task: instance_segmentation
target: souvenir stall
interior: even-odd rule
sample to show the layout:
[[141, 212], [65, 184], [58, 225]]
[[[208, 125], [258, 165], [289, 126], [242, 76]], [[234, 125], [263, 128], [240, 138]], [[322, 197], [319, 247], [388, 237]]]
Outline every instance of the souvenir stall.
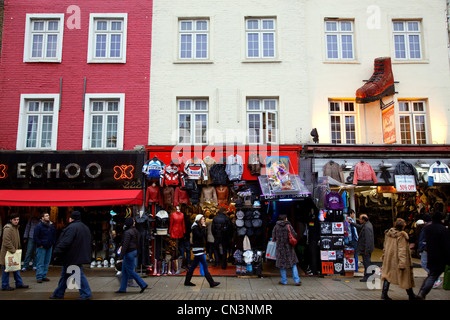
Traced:
[[[153, 229], [154, 238], [153, 275], [178, 274], [185, 271], [190, 263], [190, 228], [197, 214], [205, 215], [209, 233], [207, 252], [207, 258], [213, 268], [217, 266], [221, 275], [236, 271], [237, 275], [260, 275], [266, 242], [267, 218], [267, 206], [260, 198], [261, 190], [258, 177], [266, 172], [266, 162], [268, 151], [260, 152], [257, 146], [239, 146], [219, 152], [211, 152], [203, 147], [186, 147], [181, 151], [174, 151], [175, 146], [147, 146], [147, 159], [142, 169], [146, 179], [146, 212], [154, 218]], [[219, 244], [214, 238], [214, 224], [220, 208], [225, 208], [226, 214], [231, 223], [231, 230], [226, 231], [227, 241]], [[296, 155], [292, 165], [297, 165], [298, 147], [283, 147], [277, 150], [278, 154]], [[225, 258], [229, 267], [221, 265]]]

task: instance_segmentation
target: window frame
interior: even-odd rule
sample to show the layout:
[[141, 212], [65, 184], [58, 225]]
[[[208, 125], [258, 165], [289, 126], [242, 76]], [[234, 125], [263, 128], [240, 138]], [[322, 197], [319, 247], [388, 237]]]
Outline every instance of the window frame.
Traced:
[[[357, 127], [358, 126], [357, 119], [357, 110], [355, 101], [347, 100], [337, 100], [333, 99], [328, 101], [328, 110], [330, 127], [330, 142], [334, 144], [358, 144]], [[336, 141], [338, 139], [333, 137], [334, 132], [338, 132], [337, 130], [333, 130], [333, 126], [335, 122], [333, 122], [333, 117], [339, 117], [339, 124], [340, 128], [339, 132], [340, 136], [340, 142]], [[354, 128], [354, 131], [348, 131], [347, 128], [347, 117], [352, 117], [354, 120], [353, 124]], [[345, 103], [349, 103], [353, 104], [353, 111], [345, 111]], [[331, 110], [331, 104], [339, 104], [339, 110]], [[354, 138], [349, 138], [354, 140], [354, 142], [349, 142], [348, 134], [350, 134], [353, 132]]]
[[[125, 99], [125, 93], [114, 93], [110, 94], [106, 93], [107, 94], [86, 94], [85, 98], [84, 113], [83, 136], [83, 141], [82, 150], [123, 150], [124, 144], [124, 135]], [[94, 112], [91, 108], [94, 102], [98, 102], [100, 101], [107, 102], [118, 101], [118, 111], [113, 113], [117, 115], [117, 146], [113, 148], [105, 146], [107, 137], [106, 134], [102, 136], [102, 147], [92, 147], [92, 117], [101, 113]], [[102, 133], [105, 134], [107, 129], [107, 122], [103, 122]], [[108, 116], [108, 112], [103, 112], [104, 117]]]
[[[246, 140], [249, 145], [275, 144], [279, 143], [280, 130], [279, 121], [279, 98], [247, 98], [246, 103]], [[259, 130], [257, 135], [253, 134], [250, 130], [250, 124], [251, 120], [250, 117], [255, 115], [259, 115], [259, 128], [256, 128]], [[269, 119], [271, 115], [275, 117], [275, 128], [268, 128], [271, 120]], [[259, 104], [259, 108], [257, 109], [250, 107], [251, 102], [253, 102], [257, 100]], [[274, 108], [265, 108], [265, 102], [274, 102]], [[254, 136], [258, 141], [250, 139]], [[274, 129], [274, 138], [271, 138]]]
[[[26, 14], [25, 34], [24, 39], [24, 43], [23, 62], [26, 63], [34, 62], [53, 63], [61, 63], [62, 57], [63, 38], [64, 30], [64, 14]], [[47, 27], [49, 21], [53, 20], [58, 21], [58, 32], [52, 32], [44, 30], [42, 33], [45, 35], [52, 34], [57, 34], [57, 40], [56, 57], [45, 57], [44, 55], [47, 48], [48, 38], [44, 37], [43, 42], [42, 52], [43, 56], [39, 57], [34, 57], [32, 52], [33, 48], [33, 23], [37, 21], [44, 21]]]
[[[246, 17], [244, 22], [245, 24], [245, 58], [248, 60], [272, 60], [277, 59], [278, 55], [277, 44], [277, 21], [276, 17]], [[264, 56], [264, 50], [264, 34], [273, 34], [273, 49], [273, 55]], [[257, 56], [249, 56], [249, 34], [256, 34], [258, 39]], [[273, 21], [273, 28], [269, 29], [263, 29], [263, 21]], [[258, 28], [254, 29], [249, 29], [248, 22], [252, 20], [258, 21]]]
[[[57, 150], [58, 131], [59, 111], [60, 98], [59, 94], [21, 94], [20, 100], [19, 115], [17, 134], [16, 149], [19, 150]], [[28, 111], [29, 102], [34, 102], [42, 102], [53, 101], [53, 111], [45, 113], [47, 115], [52, 115], [52, 139], [50, 147], [27, 147], [28, 120], [28, 116], [34, 113]], [[37, 141], [41, 141], [42, 131], [41, 121], [38, 122], [38, 136]], [[44, 115], [44, 113], [38, 113]]]
[[[415, 145], [422, 144], [427, 144], [429, 140], [429, 135], [427, 121], [428, 121], [427, 110], [427, 100], [406, 100], [398, 99], [398, 112], [400, 139], [401, 144], [411, 144]], [[419, 132], [424, 132], [425, 136], [425, 143], [418, 143], [417, 133], [418, 133], [416, 126], [418, 125], [416, 117], [423, 117], [424, 131]], [[402, 122], [402, 117], [409, 117], [408, 124], [410, 129], [409, 134], [411, 139], [411, 143], [405, 142], [405, 140], [402, 136], [404, 131], [402, 125], [406, 122]], [[423, 111], [414, 111], [414, 104], [416, 104], [420, 102], [423, 106]], [[401, 110], [401, 105], [406, 103], [408, 104], [408, 111]]]
[[[207, 145], [209, 141], [209, 98], [198, 97], [200, 98], [177, 98], [177, 145]], [[180, 142], [182, 130], [180, 126], [181, 121], [180, 116], [190, 116], [189, 131], [189, 142]], [[201, 127], [202, 132], [204, 129], [205, 134], [197, 137], [197, 121], [195, 118], [200, 115], [201, 116], [205, 116], [205, 119], [198, 122], [206, 124], [206, 128]], [[206, 109], [196, 109], [196, 102], [206, 102]], [[181, 102], [189, 102], [191, 107], [188, 109], [181, 109]], [[200, 136], [200, 141], [196, 139]], [[187, 135], [183, 135], [183, 137], [187, 137]]]
[[[324, 30], [325, 52], [325, 59], [328, 61], [356, 61], [355, 36], [355, 24], [353, 19], [346, 19], [324, 19]], [[335, 36], [337, 40], [336, 45], [337, 57], [329, 57], [329, 48], [328, 37], [330, 36]], [[344, 36], [351, 36], [351, 57], [344, 57], [343, 40]], [[327, 30], [327, 23], [336, 23], [337, 27], [336, 30]], [[342, 30], [342, 23], [350, 23], [351, 30]]]
[[[178, 48], [177, 59], [184, 62], [195, 61], [206, 61], [210, 60], [210, 23], [211, 23], [209, 18], [178, 18]], [[191, 35], [191, 43], [190, 41], [191, 48], [189, 51], [191, 55], [190, 57], [182, 57], [182, 37], [185, 35]], [[201, 56], [197, 56], [197, 47], [198, 41], [197, 36], [204, 35], [206, 36], [206, 57]], [[182, 30], [182, 22], [192, 22], [192, 30]], [[197, 30], [197, 22], [201, 22], [206, 21], [206, 30]]]
[[[88, 44], [87, 63], [126, 63], [127, 39], [127, 23], [128, 13], [91, 13], [89, 19], [89, 31]], [[122, 21], [122, 29], [120, 32], [115, 32], [109, 28], [103, 32], [107, 34], [106, 49], [106, 57], [97, 57], [95, 56], [97, 40], [96, 42], [96, 35], [102, 32], [97, 32], [97, 22], [103, 20], [107, 21], [108, 26], [114, 21]], [[121, 39], [120, 50], [121, 56], [117, 58], [118, 57], [110, 57], [111, 45], [111, 34], [119, 33], [122, 35]]]
[[[422, 19], [411, 19], [405, 20], [397, 19], [393, 19], [391, 24], [392, 30], [393, 52], [393, 59], [400, 61], [423, 61], [424, 59], [423, 45], [422, 32]], [[420, 58], [411, 57], [410, 36], [417, 36], [418, 40]], [[404, 36], [404, 47], [405, 57], [397, 57], [397, 51], [396, 36]], [[417, 23], [418, 27], [418, 31], [411, 31], [407, 28], [409, 28], [409, 23]], [[395, 23], [402, 23], [404, 29], [401, 31], [395, 30]]]

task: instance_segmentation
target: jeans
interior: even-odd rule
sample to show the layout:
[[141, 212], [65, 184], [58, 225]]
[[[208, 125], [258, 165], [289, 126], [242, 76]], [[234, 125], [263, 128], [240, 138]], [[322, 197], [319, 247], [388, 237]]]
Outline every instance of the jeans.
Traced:
[[36, 267], [36, 256], [35, 247], [36, 249], [35, 243], [33, 238], [28, 238], [27, 243], [27, 248], [25, 257], [23, 263], [23, 268], [29, 268], [29, 264], [32, 258], [33, 258], [32, 262], [32, 266], [35, 267]]
[[438, 280], [443, 271], [430, 270], [427, 277], [424, 281], [420, 289], [419, 294], [422, 298], [426, 298], [424, 297], [430, 292], [433, 287], [434, 283]]
[[191, 264], [191, 258], [190, 245], [190, 241], [189, 239], [187, 240], [180, 240], [179, 245], [180, 252], [182, 257], [186, 259], [187, 266]]
[[48, 248], [36, 248], [36, 278], [37, 280], [41, 280], [47, 277], [47, 275], [48, 269], [52, 254], [52, 247]]
[[[77, 278], [77, 274], [76, 270], [71, 273], [67, 273], [69, 266], [63, 266], [59, 282], [57, 287], [53, 293], [53, 296], [63, 298], [67, 287], [67, 280], [73, 275]], [[79, 292], [81, 298], [90, 298], [92, 295], [90, 287], [86, 277], [83, 272], [82, 265], [78, 265], [79, 275], [79, 281], [76, 281], [79, 286]]]
[[[6, 272], [5, 270], [5, 266], [3, 266], [2, 281], [2, 289], [5, 289], [9, 287], [9, 276], [10, 272]], [[13, 274], [15, 282], [16, 287], [19, 287], [23, 285], [23, 283], [22, 279], [20, 275], [20, 271], [14, 271]]]
[[122, 264], [122, 275], [121, 284], [119, 290], [125, 292], [128, 284], [128, 279], [134, 279], [138, 285], [142, 288], [146, 287], [147, 285], [140, 277], [135, 271], [136, 266], [137, 250], [128, 253], [124, 255], [123, 261]]
[[202, 255], [198, 255], [194, 256], [194, 259], [190, 267], [188, 272], [191, 273], [193, 273], [196, 267], [200, 264], [202, 265], [203, 269], [205, 274], [209, 273], [208, 270], [208, 265], [206, 259], [206, 255], [204, 254], [200, 254]]
[[[292, 276], [295, 283], [300, 283], [300, 278], [298, 274], [297, 264], [294, 264], [291, 269], [292, 271]], [[280, 268], [281, 279], [281, 283], [285, 285], [287, 284], [287, 269], [283, 268]]]

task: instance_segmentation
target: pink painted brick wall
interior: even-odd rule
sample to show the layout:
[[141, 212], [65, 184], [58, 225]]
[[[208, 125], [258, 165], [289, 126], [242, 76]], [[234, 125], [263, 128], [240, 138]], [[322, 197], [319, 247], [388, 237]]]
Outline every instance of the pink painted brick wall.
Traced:
[[[146, 145], [148, 141], [149, 93], [152, 17], [152, 0], [131, 0], [127, 1], [107, 0], [77, 0], [73, 1], [61, 0], [5, 0], [3, 40], [0, 69], [0, 149], [15, 150], [16, 146], [20, 100], [20, 94], [42, 94], [47, 93], [58, 94], [60, 90], [60, 78], [62, 78], [61, 110], [59, 114], [59, 121], [57, 150], [82, 150], [84, 113], [83, 108], [83, 84], [86, 76], [86, 93], [125, 93], [125, 121], [124, 150], [131, 150], [136, 145]], [[128, 13], [127, 42], [126, 64], [87, 63], [89, 24], [90, 13]], [[26, 13], [64, 13], [64, 28], [62, 58], [61, 63], [23, 63]], [[71, 4], [80, 8], [80, 29], [68, 29], [67, 21], [73, 14], [70, 10], [67, 14], [67, 9]]]

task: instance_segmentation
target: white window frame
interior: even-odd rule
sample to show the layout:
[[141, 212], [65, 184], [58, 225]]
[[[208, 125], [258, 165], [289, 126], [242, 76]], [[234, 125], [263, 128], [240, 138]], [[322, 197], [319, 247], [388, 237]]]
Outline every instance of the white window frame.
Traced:
[[[355, 101], [341, 100], [328, 100], [328, 107], [330, 126], [330, 142], [334, 144], [358, 144], [357, 127], [357, 112], [356, 105]], [[347, 117], [352, 117], [354, 121], [353, 123], [354, 127], [354, 132], [353, 130], [354, 138], [354, 142], [348, 139], [347, 134], [353, 132], [347, 130]], [[340, 142], [336, 141], [339, 139], [333, 137], [333, 133], [339, 131], [333, 130], [333, 117], [339, 117], [339, 124], [340, 128], [339, 132], [340, 136]], [[345, 111], [346, 104], [353, 104], [353, 111]], [[337, 110], [332, 110], [332, 105], [338, 105], [339, 109]]]
[[[204, 60], [208, 60], [210, 56], [210, 20], [207, 18], [193, 18], [189, 19], [179, 19], [178, 24], [179, 41], [178, 54], [178, 59], [184, 61]], [[202, 44], [199, 40], [198, 36], [206, 36], [206, 56], [198, 55], [197, 46]], [[190, 56], [188, 58], [187, 56], [183, 57], [182, 55], [183, 43], [183, 39], [186, 35], [191, 37], [190, 46], [191, 46], [189, 50], [183, 50], [189, 52]], [[206, 29], [202, 29], [198, 28], [198, 23], [202, 22], [206, 22]], [[185, 23], [191, 23], [192, 27], [191, 29], [183, 29]]]
[[[128, 13], [90, 13], [89, 29], [88, 50], [87, 63], [126, 63], [127, 39], [127, 21]], [[96, 32], [97, 25], [96, 21], [106, 21], [107, 23], [108, 30], [97, 33], [105, 33], [107, 38], [106, 43], [106, 57], [96, 57], [96, 40], [97, 30]], [[121, 38], [120, 57], [110, 57], [111, 35], [113, 34], [121, 34]], [[122, 30], [114, 32], [110, 29], [111, 23], [115, 21], [122, 21]]]
[[[326, 60], [335, 61], [351, 61], [355, 60], [355, 50], [354, 21], [350, 19], [339, 19], [333, 20], [329, 19], [325, 19], [324, 23], [325, 37], [325, 54]], [[329, 37], [336, 37], [336, 46], [337, 56], [335, 57], [329, 55], [329, 43], [328, 41]], [[351, 37], [351, 57], [344, 57], [344, 37]], [[344, 24], [350, 23], [351, 30], [347, 30], [343, 28]], [[328, 26], [334, 25], [336, 26], [335, 30], [329, 29], [328, 30]]]
[[[59, 94], [21, 94], [20, 101], [19, 117], [18, 126], [16, 146], [16, 150], [57, 150], [58, 127], [59, 113], [59, 108], [60, 98]], [[33, 113], [28, 111], [28, 103], [31, 101], [41, 102], [52, 101], [53, 103], [53, 111], [44, 114], [48, 115], [52, 115], [52, 139], [50, 147], [40, 147], [39, 145], [34, 148], [28, 147], [26, 145], [28, 120], [28, 116]], [[37, 141], [40, 141], [41, 136], [42, 132], [42, 123], [40, 120], [38, 123], [38, 136]], [[43, 112], [38, 114], [43, 115]]]
[[[209, 106], [209, 102], [207, 98], [177, 98], [177, 144], [182, 145], [204, 145], [208, 144], [209, 138], [209, 124], [208, 120]], [[181, 126], [180, 120], [181, 116], [190, 116], [190, 126], [189, 130], [188, 135], [184, 134], [183, 136], [188, 138], [187, 141], [179, 141], [182, 137], [183, 132]], [[197, 125], [203, 121], [196, 121], [196, 116], [205, 116], [205, 120], [206, 128], [204, 135], [197, 135]], [[204, 109], [202, 106], [203, 102], [205, 105]], [[200, 130], [203, 130], [203, 127], [200, 127]], [[197, 107], [197, 102], [199, 104]]]
[[[421, 20], [392, 20], [393, 44], [393, 55], [395, 60], [405, 61], [406, 60], [419, 61], [423, 60], [422, 31]], [[411, 43], [411, 36], [417, 37], [418, 41], [420, 57], [412, 57], [412, 52], [410, 47]], [[397, 55], [397, 50], [396, 37], [403, 37], [404, 41], [404, 48], [405, 56], [401, 57]], [[410, 23], [417, 23], [418, 26], [418, 30], [410, 30]], [[395, 23], [401, 23], [404, 30], [395, 30]]]
[[[124, 129], [125, 107], [125, 93], [120, 93], [110, 94], [86, 94], [85, 97], [84, 116], [83, 137], [83, 150], [123, 150], [124, 138]], [[118, 115], [117, 132], [117, 146], [113, 148], [109, 148], [105, 146], [106, 142], [106, 122], [103, 128], [102, 147], [98, 148], [91, 147], [92, 127], [92, 117], [96, 113], [92, 111], [92, 106], [94, 101], [118, 101], [118, 112], [113, 113]], [[108, 114], [105, 111], [104, 115]]]
[[[56, 63], [60, 63], [62, 59], [63, 36], [64, 26], [64, 14], [26, 14], [25, 34], [24, 41], [24, 45], [23, 62], [39, 62]], [[43, 35], [42, 53], [42, 57], [33, 57], [32, 51], [33, 49], [33, 33], [39, 33]], [[44, 57], [47, 50], [48, 39], [44, 36], [51, 34], [57, 36], [57, 40], [56, 57]], [[44, 29], [41, 33], [33, 30], [33, 23], [39, 21], [44, 22]], [[52, 20], [58, 21], [58, 30], [53, 32], [50, 30], [48, 30], [48, 22]]]
[[[252, 145], [271, 144], [275, 144], [279, 143], [279, 134], [278, 111], [278, 98], [247, 98], [246, 106], [247, 104], [247, 121], [246, 125], [247, 139], [248, 144]], [[251, 116], [259, 116], [259, 125], [258, 132], [251, 132], [250, 129]], [[275, 128], [270, 128], [270, 117], [274, 118], [275, 124]]]
[[[247, 17], [245, 20], [245, 53], [246, 59], [258, 59], [269, 60], [277, 58], [277, 19], [274, 17]], [[273, 42], [273, 55], [265, 55], [265, 45], [266, 41], [264, 39], [264, 35], [271, 35]], [[250, 39], [248, 38], [252, 35], [256, 35], [258, 42], [256, 50], [258, 54], [250, 56], [249, 53]], [[254, 28], [249, 28], [249, 21], [256, 21], [258, 27]], [[273, 24], [273, 28], [267, 27], [268, 28], [263, 27], [265, 22], [270, 22]]]
[[[425, 140], [422, 144], [427, 144], [429, 140], [428, 128], [427, 123], [427, 100], [403, 100], [399, 99], [398, 102], [399, 106], [398, 111], [400, 139], [401, 144], [419, 144], [417, 136], [417, 125], [421, 125], [418, 122], [418, 117], [423, 118], [424, 131], [425, 135]], [[403, 117], [408, 117], [409, 132], [411, 141], [409, 143], [402, 137], [404, 120], [403, 122], [402, 120]], [[424, 110], [414, 110], [417, 104], [422, 104]], [[402, 110], [406, 106], [403, 104], [407, 104], [408, 110]]]

